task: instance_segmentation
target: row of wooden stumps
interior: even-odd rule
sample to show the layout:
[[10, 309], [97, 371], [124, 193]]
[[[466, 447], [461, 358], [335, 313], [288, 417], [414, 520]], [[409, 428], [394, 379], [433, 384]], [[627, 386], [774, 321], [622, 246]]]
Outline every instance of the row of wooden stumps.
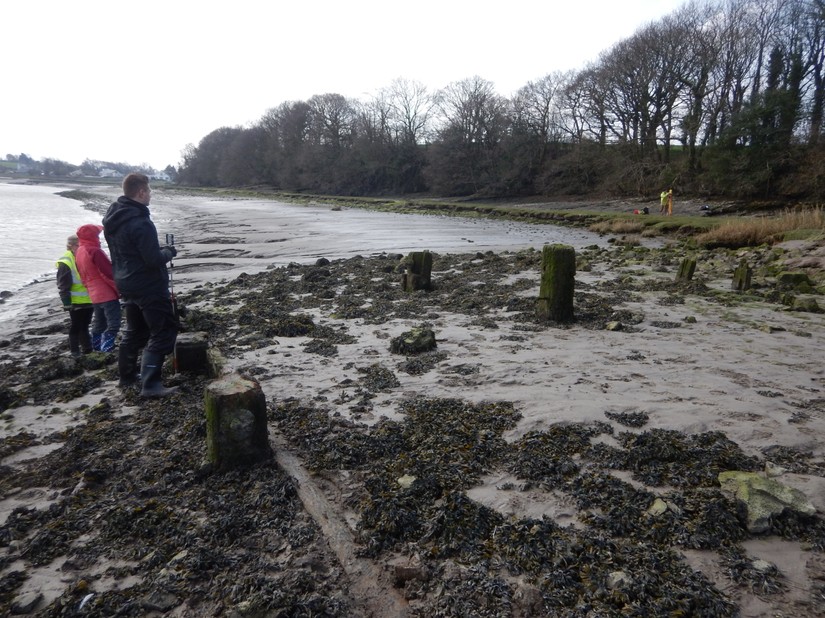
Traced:
[[249, 465], [271, 458], [272, 454], [268, 433], [265, 395], [258, 383], [234, 373], [222, 374], [220, 358], [216, 352], [209, 349], [206, 333], [180, 333], [175, 348], [175, 361], [177, 370], [206, 375], [216, 378], [207, 384], [204, 397], [207, 431], [207, 461], [215, 470], [225, 470]]
[[[750, 289], [752, 280], [752, 269], [748, 264], [746, 260], [742, 259], [734, 271], [731, 289], [735, 291], [742, 292]], [[687, 257], [682, 260], [676, 278], [677, 281], [687, 282], [692, 280], [696, 267], [696, 259], [693, 257]]]
[[[202, 333], [184, 333], [179, 336], [175, 352], [178, 370], [210, 375], [217, 378], [208, 384], [205, 391], [205, 407], [207, 423], [207, 457], [210, 464], [217, 469], [226, 469], [250, 464], [272, 457], [267, 428], [265, 397], [259, 383], [236, 374], [220, 375], [220, 369], [209, 354], [207, 337]], [[561, 244], [544, 245], [542, 253], [540, 290], [536, 311], [539, 319], [563, 323], [573, 322], [574, 316], [574, 301], [576, 257], [573, 247]], [[410, 253], [401, 284], [404, 290], [411, 291], [431, 289], [432, 254], [428, 251]], [[752, 270], [743, 259], [734, 273], [733, 289], [744, 291], [750, 287]], [[696, 258], [685, 258], [678, 269], [677, 280], [690, 282], [696, 269]]]

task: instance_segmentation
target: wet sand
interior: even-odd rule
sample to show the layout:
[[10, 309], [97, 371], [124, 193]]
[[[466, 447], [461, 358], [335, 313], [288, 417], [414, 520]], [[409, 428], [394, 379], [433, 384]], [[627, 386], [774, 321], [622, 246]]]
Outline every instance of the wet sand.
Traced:
[[[792, 312], [757, 295], [744, 301], [730, 293], [730, 273], [737, 255], [703, 256], [696, 275], [710, 292], [671, 289], [680, 254], [613, 251], [607, 239], [570, 229], [436, 217], [380, 214], [318, 205], [280, 208], [264, 202], [161, 197], [152, 211], [160, 234], [175, 233], [179, 251], [172, 274], [176, 292], [194, 315], [213, 316], [218, 297], [230, 313], [248, 305], [260, 316], [268, 305], [237, 282], [247, 276], [264, 277], [292, 263], [301, 265], [281, 280], [308, 281], [317, 258], [330, 259], [324, 287], [291, 288], [297, 313], [310, 316], [314, 324], [349, 336], [328, 355], [312, 351], [318, 336], [252, 338], [232, 320], [215, 322], [213, 342], [227, 356], [227, 369], [256, 377], [270, 402], [301, 402], [336, 418], [369, 428], [404, 419], [403, 404], [418, 397], [460, 400], [472, 405], [507, 401], [521, 417], [503, 436], [509, 444], [559, 425], [612, 423], [618, 432], [677, 431], [689, 436], [721, 432], [746, 455], [768, 463], [779, 447], [805, 453], [804, 466], [784, 471], [777, 480], [803, 491], [821, 514], [825, 513], [825, 373], [821, 363], [825, 326], [822, 314]], [[787, 585], [780, 594], [761, 594], [728, 580], [717, 553], [683, 548], [684, 560], [724, 591], [745, 616], [772, 616], [792, 608], [795, 616], [816, 615], [825, 573], [821, 551], [811, 551], [804, 542], [769, 535], [747, 538], [742, 545], [750, 558], [775, 564]], [[538, 296], [539, 274], [535, 249], [552, 242], [572, 244], [587, 261], [576, 277], [577, 288], [589, 297], [605, 296], [604, 307], [578, 310], [582, 321], [563, 328], [525, 324], [524, 309]], [[47, 405], [26, 405], [10, 409], [0, 432], [7, 439], [24, 431], [42, 442], [0, 459], [0, 465], [20, 470], [63, 445], [42, 439], [84, 419], [84, 408], [111, 399], [115, 415], [135, 415], [135, 400], [123, 401], [112, 379], [74, 400], [51, 404], [60, 410], [44, 415]], [[473, 500], [512, 520], [547, 517], [559, 525], [586, 530], [580, 510], [565, 493], [536, 486], [513, 490], [524, 482], [508, 471], [493, 468], [465, 492]], [[381, 291], [397, 287], [396, 256], [423, 249], [434, 251], [434, 294], [416, 293], [411, 314], [389, 308], [405, 301], [389, 293], [388, 315], [375, 315]], [[438, 354], [426, 371], [412, 372], [389, 349], [390, 340], [423, 323], [435, 330]], [[8, 314], [0, 323], [0, 334], [13, 342], [2, 350], [4, 362], [25, 363], [26, 355], [62, 347], [60, 331], [13, 340], [24, 324]], [[48, 281], [30, 286], [12, 299], [30, 314], [28, 325], [58, 324], [62, 318]], [[7, 490], [0, 501], [0, 525], [15, 507], [61, 502], [51, 491]], [[11, 566], [0, 563], [0, 577], [14, 568], [25, 568], [32, 574], [27, 586], [40, 585], [59, 596], [67, 584], [19, 558]], [[364, 374], [377, 367], [391, 371], [397, 381], [364, 397]], [[318, 481], [331, 496], [353, 490], [341, 474], [328, 472]], [[342, 317], [342, 294], [364, 307], [357, 317]], [[376, 286], [355, 294], [347, 282], [360, 276]], [[613, 419], [644, 416], [643, 428], [627, 428]], [[621, 446], [616, 435], [605, 433], [594, 440], [615, 449]], [[630, 471], [614, 470], [617, 479], [639, 486]], [[343, 496], [336, 502], [344, 518], [353, 517]], [[811, 248], [788, 245], [788, 255], [811, 253]], [[622, 331], [605, 330], [607, 320], [624, 322]], [[662, 496], [672, 487], [645, 487]], [[299, 443], [291, 443], [299, 457], [308, 457]], [[322, 292], [331, 290], [336, 300], [324, 301]], [[272, 428], [289, 436], [288, 427]]]

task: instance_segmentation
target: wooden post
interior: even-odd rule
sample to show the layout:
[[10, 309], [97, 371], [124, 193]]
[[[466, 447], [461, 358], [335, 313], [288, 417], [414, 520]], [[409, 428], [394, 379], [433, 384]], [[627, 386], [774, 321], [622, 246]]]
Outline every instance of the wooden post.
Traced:
[[208, 375], [210, 371], [208, 359], [208, 337], [206, 333], [202, 332], [188, 332], [178, 334], [175, 346], [175, 368], [177, 372], [181, 372], [185, 371], [199, 374]]
[[542, 270], [540, 292], [537, 307], [537, 312], [539, 319], [560, 322], [573, 322], [574, 314], [573, 307], [575, 280], [575, 250], [571, 246], [559, 244], [544, 245], [542, 256]]
[[744, 258], [740, 260], [738, 267], [735, 269], [731, 289], [737, 291], [742, 292], [751, 288], [752, 270]]
[[677, 276], [677, 281], [690, 281], [694, 274], [696, 266], [696, 258], [684, 258], [680, 266]]
[[409, 292], [422, 289], [427, 290], [431, 288], [432, 254], [427, 250], [420, 252], [413, 252], [409, 254], [408, 259], [409, 263], [402, 277], [402, 288]]
[[205, 391], [205, 408], [207, 424], [207, 459], [217, 470], [224, 470], [249, 465], [273, 457], [268, 438], [265, 395], [257, 382], [234, 374], [207, 384]]

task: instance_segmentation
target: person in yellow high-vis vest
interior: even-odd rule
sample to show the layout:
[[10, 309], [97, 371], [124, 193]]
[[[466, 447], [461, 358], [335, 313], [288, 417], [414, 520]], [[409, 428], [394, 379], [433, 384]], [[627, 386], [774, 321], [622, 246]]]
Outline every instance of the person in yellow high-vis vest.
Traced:
[[57, 286], [64, 310], [68, 312], [70, 317], [69, 336], [69, 348], [72, 356], [77, 357], [92, 351], [92, 345], [89, 328], [93, 314], [93, 306], [88, 291], [83, 285], [76, 266], [75, 253], [79, 245], [78, 236], [72, 235], [68, 237], [66, 253], [57, 260]]

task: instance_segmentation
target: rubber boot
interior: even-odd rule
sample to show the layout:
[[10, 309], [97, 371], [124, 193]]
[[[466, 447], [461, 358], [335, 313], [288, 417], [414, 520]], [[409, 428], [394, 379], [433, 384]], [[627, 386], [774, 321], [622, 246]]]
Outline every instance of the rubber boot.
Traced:
[[75, 333], [69, 333], [69, 344], [70, 352], [73, 357], [78, 358], [81, 356], [79, 341], [78, 335]]
[[87, 354], [93, 351], [92, 340], [90, 336], [88, 331], [84, 331], [79, 334], [79, 342], [81, 350], [83, 354]]
[[102, 335], [101, 333], [93, 333], [91, 336], [92, 351], [101, 351], [101, 347]]
[[138, 383], [140, 379], [140, 375], [138, 372], [138, 350], [132, 350], [121, 345], [118, 351], [118, 364], [119, 382], [118, 386], [122, 388], [126, 388], [134, 385]]
[[115, 340], [116, 336], [114, 333], [104, 332], [101, 337], [99, 349], [100, 351], [108, 353], [113, 351], [115, 347]]
[[141, 370], [141, 375], [142, 389], [140, 395], [145, 398], [159, 398], [168, 396], [176, 392], [179, 388], [175, 387], [167, 388], [162, 385], [161, 377], [164, 355], [144, 350], [142, 357]]

